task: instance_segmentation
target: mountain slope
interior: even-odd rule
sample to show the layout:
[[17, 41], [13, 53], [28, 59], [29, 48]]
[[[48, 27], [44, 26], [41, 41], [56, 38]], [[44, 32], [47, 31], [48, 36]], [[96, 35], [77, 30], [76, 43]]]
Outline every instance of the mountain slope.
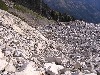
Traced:
[[73, 16], [77, 19], [82, 19], [88, 22], [99, 23], [100, 21], [100, 4], [99, 6], [100, 0], [44, 0], [45, 2], [46, 3], [52, 8], [59, 11], [64, 13], [65, 12], [66, 12]]
[[[11, 7], [6, 11], [0, 9], [0, 74], [3, 75], [100, 75], [100, 28], [100, 24], [86, 23], [87, 22], [77, 20], [68, 22], [59, 22], [51, 21], [45, 18], [38, 15], [32, 11], [31, 11], [27, 8], [20, 5], [16, 6], [19, 8], [17, 9], [13, 8], [13, 3], [9, 3], [11, 4]], [[6, 12], [9, 11], [10, 13]]]
[[[100, 68], [99, 64], [100, 58], [100, 44], [99, 46], [100, 38], [99, 34], [100, 32], [100, 27], [99, 23], [98, 25], [86, 23], [82, 21], [75, 21], [67, 23], [59, 22], [59, 24], [55, 23], [55, 24], [39, 26], [37, 31], [35, 28], [33, 28], [26, 23], [20, 19], [12, 15], [5, 11], [1, 10], [0, 11], [0, 74], [13, 75], [35, 75], [49, 75], [47, 74], [53, 75], [60, 74], [58, 75], [66, 74], [64, 75], [71, 74], [78, 74], [87, 75], [87, 74], [91, 75], [91, 74], [95, 75], [99, 75], [100, 73]], [[56, 62], [54, 63], [51, 62]]]
[[42, 1], [44, 0], [10, 0], [8, 1], [12, 1], [16, 4], [21, 5], [28, 8], [29, 9], [33, 10], [34, 12], [38, 12], [37, 13], [42, 15], [43, 16], [44, 16], [49, 19], [53, 19], [53, 20], [65, 22], [75, 20], [75, 18], [74, 17], [69, 15], [70, 14], [65, 13], [61, 13], [55, 10], [52, 10], [52, 9], [48, 7], [49, 6]]

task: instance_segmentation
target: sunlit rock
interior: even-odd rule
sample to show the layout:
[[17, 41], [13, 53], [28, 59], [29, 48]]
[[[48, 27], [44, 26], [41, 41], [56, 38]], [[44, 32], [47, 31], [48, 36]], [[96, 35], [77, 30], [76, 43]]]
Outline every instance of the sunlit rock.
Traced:
[[64, 69], [64, 67], [60, 65], [56, 65], [55, 63], [46, 63], [44, 64], [44, 68], [45, 68], [47, 73], [51, 75], [55, 75], [60, 73], [59, 72], [63, 69]]

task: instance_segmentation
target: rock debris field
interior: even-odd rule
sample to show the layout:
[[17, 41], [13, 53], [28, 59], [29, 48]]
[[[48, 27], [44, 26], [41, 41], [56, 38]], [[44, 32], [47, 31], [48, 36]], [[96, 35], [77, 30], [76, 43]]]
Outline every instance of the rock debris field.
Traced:
[[65, 23], [61, 22], [49, 25], [39, 26], [37, 29], [33, 28], [26, 23], [20, 19], [5, 11], [1, 10], [0, 11], [0, 75], [100, 75], [100, 24], [85, 23], [84, 21], [78, 21], [78, 20], [71, 22], [67, 22]]

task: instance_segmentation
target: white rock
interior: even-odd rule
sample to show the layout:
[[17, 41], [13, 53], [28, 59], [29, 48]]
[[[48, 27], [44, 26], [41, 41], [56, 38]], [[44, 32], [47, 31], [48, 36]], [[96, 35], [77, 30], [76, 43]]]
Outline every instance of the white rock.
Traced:
[[4, 56], [7, 56], [11, 55], [11, 51], [10, 50], [6, 50], [4, 54], [6, 55]]
[[100, 61], [100, 57], [96, 57], [95, 60], [96, 62]]
[[87, 75], [98, 75], [94, 73], [89, 73], [91, 74], [84, 74]]
[[5, 59], [0, 59], [0, 70], [3, 70], [6, 66], [8, 63]]
[[16, 72], [15, 75], [46, 75], [40, 71], [36, 71], [26, 72], [28, 73], [21, 71], [23, 72]]
[[81, 62], [79, 63], [83, 66], [86, 66], [85, 62]]
[[23, 32], [18, 26], [14, 25], [13, 24], [13, 29], [20, 34], [23, 34]]
[[3, 73], [4, 75], [8, 75], [6, 74], [9, 72], [5, 71]]
[[11, 72], [15, 72], [16, 70], [15, 66], [13, 65], [13, 61], [11, 60], [8, 65], [5, 69], [7, 71]]
[[45, 63], [44, 65], [44, 69], [45, 68], [47, 72], [49, 71], [53, 72], [49, 75], [52, 75], [52, 73], [57, 74], [59, 74], [59, 71], [64, 69], [64, 67], [60, 65], [56, 65], [55, 63]]
[[70, 71], [66, 71], [65, 74], [66, 75], [71, 75], [71, 72]]
[[84, 75], [84, 73], [80, 72], [79, 71], [79, 75]]
[[70, 26], [66, 26], [69, 28], [70, 28]]
[[21, 51], [17, 50], [15, 51], [14, 52], [13, 56], [16, 57], [21, 57], [22, 53]]

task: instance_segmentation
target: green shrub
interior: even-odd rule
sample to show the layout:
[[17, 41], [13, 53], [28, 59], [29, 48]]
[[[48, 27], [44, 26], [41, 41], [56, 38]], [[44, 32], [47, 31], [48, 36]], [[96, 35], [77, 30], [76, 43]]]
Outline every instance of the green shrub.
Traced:
[[1, 0], [0, 1], [0, 9], [5, 10], [7, 11], [8, 9], [7, 5]]
[[15, 10], [16, 9], [23, 12], [26, 12], [27, 10], [24, 6], [16, 4], [14, 6]]

